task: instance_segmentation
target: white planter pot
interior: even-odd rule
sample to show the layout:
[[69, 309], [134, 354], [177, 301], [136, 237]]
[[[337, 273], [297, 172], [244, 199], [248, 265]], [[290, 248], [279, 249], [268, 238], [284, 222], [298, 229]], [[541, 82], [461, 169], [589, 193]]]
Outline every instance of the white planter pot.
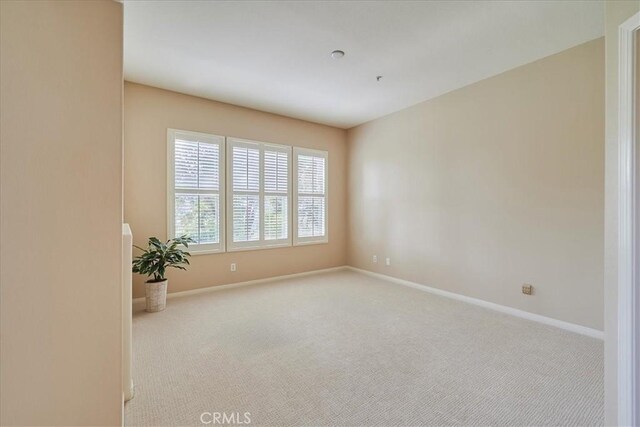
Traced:
[[159, 282], [145, 282], [146, 294], [146, 312], [158, 312], [164, 310], [166, 307], [166, 300], [168, 280], [166, 280]]

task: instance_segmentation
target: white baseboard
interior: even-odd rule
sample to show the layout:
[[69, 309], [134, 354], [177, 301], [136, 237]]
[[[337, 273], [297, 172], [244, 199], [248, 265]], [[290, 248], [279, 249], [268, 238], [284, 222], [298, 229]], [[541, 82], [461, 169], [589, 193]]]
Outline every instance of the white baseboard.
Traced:
[[414, 288], [426, 292], [472, 304], [514, 316], [552, 326], [567, 330], [579, 334], [603, 340], [604, 338], [604, 332], [602, 331], [571, 323], [536, 314], [510, 307], [450, 292], [413, 282], [349, 266], [347, 266], [347, 269], [398, 284]]
[[129, 401], [130, 400], [134, 397], [134, 387], [133, 380], [131, 380], [129, 388], [123, 393], [123, 398], [125, 402]]
[[[175, 292], [167, 294], [167, 299], [171, 299], [186, 296], [210, 292], [230, 289], [275, 281], [300, 277], [344, 270], [348, 268], [347, 266], [341, 266], [324, 269], [314, 270], [286, 275], [276, 276], [266, 278], [234, 283], [200, 288], [184, 291]], [[145, 302], [145, 297], [139, 297], [132, 300], [133, 305], [139, 304]]]
[[[288, 279], [344, 270], [350, 270], [391, 282], [441, 296], [461, 301], [521, 318], [556, 327], [576, 333], [598, 339], [604, 339], [604, 332], [602, 331], [540, 315], [514, 308], [451, 292], [386, 275], [365, 270], [350, 266], [337, 267], [279, 276], [221, 285], [207, 287], [167, 294], [167, 299], [171, 299], [186, 296], [229, 289]], [[133, 305], [145, 303], [145, 297], [133, 299]]]

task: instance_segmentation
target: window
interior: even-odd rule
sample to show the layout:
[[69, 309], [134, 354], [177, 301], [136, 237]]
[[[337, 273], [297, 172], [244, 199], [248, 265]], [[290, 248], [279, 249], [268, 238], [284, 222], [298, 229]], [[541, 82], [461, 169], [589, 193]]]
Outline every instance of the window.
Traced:
[[328, 156], [327, 152], [294, 147], [293, 152], [295, 177], [294, 200], [296, 217], [294, 219], [295, 231], [293, 244], [324, 243], [328, 241], [327, 218], [327, 180]]
[[227, 163], [229, 171], [228, 196], [228, 219], [227, 227], [229, 239], [228, 250], [256, 249], [269, 247], [286, 246], [291, 245], [290, 226], [290, 171], [291, 147], [233, 138], [228, 138], [228, 149]]
[[327, 188], [328, 152], [254, 141], [172, 129], [168, 129], [168, 237], [172, 238], [186, 234], [192, 237], [196, 243], [189, 247], [193, 253], [208, 253], [256, 249], [328, 242], [327, 219]]
[[224, 137], [200, 133], [168, 129], [168, 216], [168, 237], [172, 238], [186, 234], [195, 239], [195, 244], [189, 247], [193, 252], [208, 253], [225, 251], [224, 223]]

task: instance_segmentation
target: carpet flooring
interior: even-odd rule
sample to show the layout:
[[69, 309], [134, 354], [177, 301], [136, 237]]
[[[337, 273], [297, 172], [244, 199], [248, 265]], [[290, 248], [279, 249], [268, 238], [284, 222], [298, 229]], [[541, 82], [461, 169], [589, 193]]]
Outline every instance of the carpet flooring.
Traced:
[[405, 426], [421, 425], [582, 426], [603, 425], [603, 345], [602, 341], [492, 311], [350, 271], [339, 271], [169, 299], [166, 310], [159, 313], [136, 312], [133, 325], [135, 397], [125, 405], [125, 418], [127, 426], [189, 426], [242, 423], [259, 426]]

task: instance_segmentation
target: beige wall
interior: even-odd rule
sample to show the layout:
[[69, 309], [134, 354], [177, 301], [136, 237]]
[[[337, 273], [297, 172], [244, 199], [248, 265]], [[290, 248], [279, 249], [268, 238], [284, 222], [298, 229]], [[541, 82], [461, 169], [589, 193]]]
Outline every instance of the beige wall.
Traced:
[[1, 318], [0, 383], [1, 425], [119, 425], [121, 421], [121, 302], [122, 144], [122, 5], [113, 1], [25, 2], [1, 1], [0, 6], [0, 99], [1, 111], [0, 151], [1, 230], [0, 281]]
[[[601, 330], [603, 324], [604, 94], [604, 40], [598, 39], [349, 130], [349, 265]], [[522, 283], [534, 284], [534, 296], [526, 296], [521, 293]], [[391, 257], [392, 266], [384, 266], [384, 257]], [[374, 253], [378, 256], [378, 264], [371, 263]]]
[[[346, 131], [330, 127], [127, 82], [125, 86], [125, 221], [131, 224], [135, 245], [144, 246], [149, 236], [166, 237], [166, 128], [174, 128], [324, 150], [329, 152], [329, 244], [192, 256], [189, 271], [169, 271], [169, 291], [173, 292], [344, 265], [346, 261]], [[144, 296], [144, 277], [134, 275], [134, 297]], [[237, 272], [230, 272], [231, 262], [237, 263]]]
[[618, 78], [618, 26], [640, 10], [640, 1], [610, 1], [605, 2], [606, 81], [606, 109], [605, 186], [605, 286], [605, 421], [606, 425], [617, 425], [617, 299], [618, 295], [617, 290], [617, 230], [618, 224], [617, 217], [618, 213], [617, 206], [618, 201], [617, 188], [618, 166], [617, 134]]

